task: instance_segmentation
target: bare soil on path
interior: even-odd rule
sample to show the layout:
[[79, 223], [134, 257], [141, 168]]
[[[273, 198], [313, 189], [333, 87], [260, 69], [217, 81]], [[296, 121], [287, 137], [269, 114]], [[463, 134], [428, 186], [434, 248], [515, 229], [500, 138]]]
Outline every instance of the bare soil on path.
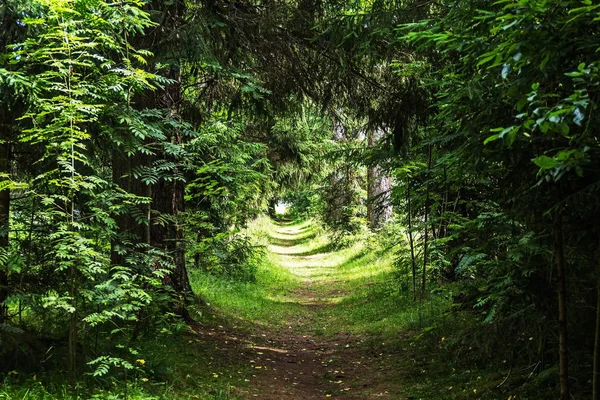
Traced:
[[342, 332], [331, 335], [316, 334], [320, 326], [328, 322], [322, 320], [325, 310], [332, 307], [345, 295], [342, 287], [334, 281], [323, 280], [323, 269], [337, 267], [328, 258], [328, 253], [309, 254], [300, 252], [302, 248], [299, 243], [310, 240], [310, 234], [303, 234], [303, 226], [279, 226], [268, 250], [280, 256], [281, 264], [301, 280], [302, 285], [289, 294], [289, 302], [302, 306], [306, 311], [302, 317], [289, 322], [289, 326], [277, 328], [262, 328], [257, 330], [247, 339], [245, 355], [255, 371], [248, 388], [239, 393], [245, 398], [271, 400], [343, 398], [348, 400], [377, 398], [388, 399], [402, 399], [397, 385], [393, 384], [394, 378], [390, 366], [394, 355], [380, 353], [362, 344], [366, 338]]

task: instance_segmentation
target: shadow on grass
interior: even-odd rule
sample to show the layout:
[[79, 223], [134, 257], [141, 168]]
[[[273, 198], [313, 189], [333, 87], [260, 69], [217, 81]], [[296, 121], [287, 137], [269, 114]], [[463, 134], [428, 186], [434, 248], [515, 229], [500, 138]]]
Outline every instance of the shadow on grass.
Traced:
[[350, 257], [341, 264], [340, 264], [339, 268], [341, 271], [341, 273], [343, 273], [342, 271], [353, 267], [353, 263], [354, 264], [371, 255], [367, 252], [362, 251], [355, 254], [351, 257]]
[[270, 244], [285, 247], [289, 247], [298, 246], [306, 244], [312, 240], [317, 237], [317, 233], [312, 232], [305, 235], [300, 236], [292, 235], [288, 235], [290, 236], [289, 240], [288, 238], [269, 236], [269, 240]]
[[[268, 239], [270, 244], [275, 246], [288, 247], [292, 247], [296, 245], [294, 241], [295, 240], [277, 238], [270, 236]], [[281, 253], [284, 254], [288, 254], [286, 253]]]
[[300, 256], [298, 257], [318, 255], [331, 252], [334, 250], [334, 246], [331, 242], [321, 246], [313, 249], [302, 252], [293, 253], [294, 256]]
[[300, 220], [296, 219], [297, 220], [292, 219], [280, 218], [271, 218], [271, 221], [275, 224], [273, 225], [282, 226], [293, 226], [301, 224], [305, 222], [305, 221]]
[[[364, 263], [368, 262], [369, 253], [359, 253], [347, 259], [343, 264], [327, 266], [325, 265], [303, 265], [302, 260], [298, 261], [298, 270], [302, 270], [306, 272], [310, 278], [321, 282], [329, 280], [336, 281], [346, 281], [347, 283], [354, 282], [353, 285], [360, 285], [361, 280], [369, 281], [373, 279], [371, 276], [367, 277], [348, 277], [348, 274], [356, 270], [360, 269], [360, 263]], [[297, 256], [296, 252], [288, 255]]]

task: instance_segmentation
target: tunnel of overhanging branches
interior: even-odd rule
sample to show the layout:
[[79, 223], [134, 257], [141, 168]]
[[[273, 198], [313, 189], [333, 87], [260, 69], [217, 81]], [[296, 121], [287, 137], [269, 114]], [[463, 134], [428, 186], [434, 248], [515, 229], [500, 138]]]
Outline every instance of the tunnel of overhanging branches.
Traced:
[[[431, 373], [431, 388], [445, 388], [443, 398], [600, 398], [599, 174], [598, 105], [600, 68], [597, 4], [591, 1], [523, 1], [327, 0], [206, 1], [4, 0], [0, 7], [0, 376], [8, 388], [0, 396], [20, 399], [34, 379], [51, 396], [103, 393], [110, 384], [146, 393], [146, 382], [171, 382], [176, 377], [143, 367], [154, 350], [142, 348], [147, 338], [163, 334], [176, 342], [184, 331], [211, 327], [204, 317], [214, 314], [235, 325], [231, 316], [210, 306], [209, 296], [199, 290], [199, 279], [215, 279], [210, 293], [222, 290], [216, 282], [247, 285], [261, 291], [269, 249], [255, 229], [266, 215], [281, 226], [307, 221], [320, 228], [302, 240], [319, 246], [305, 250], [307, 257], [363, 246], [369, 254], [380, 254], [392, 271], [374, 286], [394, 313], [418, 305], [418, 324], [403, 329], [433, 359], [449, 358], [448, 370], [480, 369], [494, 386], [473, 383], [467, 375], [454, 376], [455, 385]], [[441, 315], [427, 325], [421, 315], [434, 304]]]

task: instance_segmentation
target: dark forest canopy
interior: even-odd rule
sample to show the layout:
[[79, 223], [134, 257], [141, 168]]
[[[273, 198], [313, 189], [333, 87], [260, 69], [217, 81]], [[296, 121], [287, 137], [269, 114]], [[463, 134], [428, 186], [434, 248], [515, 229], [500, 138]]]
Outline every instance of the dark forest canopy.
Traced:
[[[276, 202], [285, 201], [292, 216], [322, 222], [340, 248], [366, 233], [394, 255], [397, 272], [389, 283], [399, 295], [424, 304], [443, 292], [448, 315], [460, 316], [452, 352], [459, 363], [487, 364], [526, 372], [522, 382], [543, 387], [538, 398], [600, 398], [600, 155], [598, 102], [600, 93], [600, 5], [591, 0], [409, 1], [383, 0], [207, 1], [3, 0], [0, 9], [0, 374], [37, 372], [50, 347], [56, 350], [51, 369], [71, 385], [100, 385], [94, 380], [132, 368], [137, 356], [130, 343], [194, 323], [205, 300], [193, 290], [189, 278], [195, 270], [245, 282], [256, 282], [257, 246], [244, 230], [262, 213], [274, 215]], [[462, 356], [467, 343], [477, 343], [477, 355]]]

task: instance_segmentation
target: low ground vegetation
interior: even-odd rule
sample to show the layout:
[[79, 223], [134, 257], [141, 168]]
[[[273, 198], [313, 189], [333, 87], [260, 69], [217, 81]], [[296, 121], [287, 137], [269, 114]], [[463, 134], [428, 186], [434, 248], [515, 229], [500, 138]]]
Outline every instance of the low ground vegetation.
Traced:
[[[205, 301], [193, 307], [192, 315], [197, 323], [153, 340], [144, 336], [137, 344], [136, 367], [125, 380], [122, 375], [112, 375], [99, 380], [90, 378], [95, 390], [82, 385], [80, 395], [103, 399], [117, 398], [144, 399], [239, 399], [254, 395], [267, 399], [277, 389], [282, 398], [300, 398], [299, 393], [308, 398], [324, 398], [328, 395], [356, 398], [368, 398], [376, 395], [386, 398], [485, 399], [505, 399], [511, 396], [523, 399], [546, 399], [554, 389], [551, 382], [532, 374], [534, 366], [510, 365], [508, 358], [491, 367], [488, 360], [495, 362], [507, 354], [490, 357], [486, 348], [494, 344], [478, 333], [478, 323], [468, 312], [452, 310], [452, 285], [435, 290], [426, 298], [414, 301], [409, 293], [398, 289], [405, 278], [396, 268], [394, 253], [374, 240], [364, 238], [343, 249], [333, 250], [330, 236], [314, 222], [273, 222], [262, 216], [246, 232], [256, 243], [269, 249], [262, 257], [253, 282], [197, 269], [191, 275], [192, 288]], [[48, 370], [42, 373], [11, 372], [5, 378], [2, 396], [7, 399], [67, 399], [75, 397], [65, 387], [59, 371]], [[302, 352], [301, 346], [315, 346], [306, 355], [318, 357], [316, 365], [287, 371], [290, 351]], [[275, 390], [266, 379], [277, 378], [267, 368], [278, 370], [282, 377], [288, 372], [296, 375], [283, 380]], [[321, 370], [314, 380], [296, 382], [304, 374], [313, 375], [312, 367]], [[270, 358], [268, 349], [282, 349], [284, 359]]]

